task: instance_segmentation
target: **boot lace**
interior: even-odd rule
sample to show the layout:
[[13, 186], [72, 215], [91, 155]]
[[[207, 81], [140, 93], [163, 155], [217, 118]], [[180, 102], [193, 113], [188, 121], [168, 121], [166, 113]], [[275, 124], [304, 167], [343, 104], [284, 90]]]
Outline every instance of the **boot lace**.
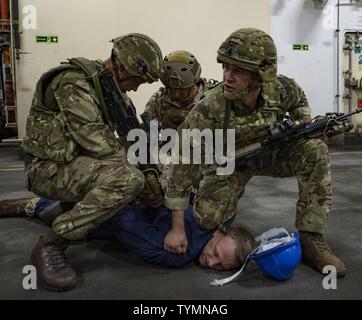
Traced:
[[43, 251], [43, 255], [45, 260], [45, 262], [49, 269], [52, 270], [57, 271], [68, 266], [69, 265], [63, 249], [53, 245], [49, 245], [47, 249]]
[[324, 252], [330, 252], [330, 248], [321, 236], [316, 236], [312, 238], [313, 241], [317, 247], [319, 251], [323, 253]]

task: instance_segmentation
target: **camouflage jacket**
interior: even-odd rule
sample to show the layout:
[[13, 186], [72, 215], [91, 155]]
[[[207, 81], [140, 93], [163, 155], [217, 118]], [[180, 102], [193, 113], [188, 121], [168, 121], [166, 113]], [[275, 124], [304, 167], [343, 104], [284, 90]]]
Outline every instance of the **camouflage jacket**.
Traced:
[[[293, 80], [283, 76], [277, 76], [280, 83], [279, 91], [281, 102], [280, 106], [272, 108], [268, 107], [264, 100], [260, 98], [258, 102], [258, 106], [255, 110], [251, 112], [245, 107], [241, 101], [234, 101], [229, 115], [229, 120], [227, 124], [227, 129], [235, 129], [235, 149], [237, 150], [260, 140], [267, 133], [268, 129], [274, 126], [277, 120], [281, 120], [288, 111], [292, 119], [299, 119], [310, 116], [311, 111], [304, 93], [300, 86]], [[182, 140], [181, 129], [198, 129], [201, 131], [204, 129], [223, 129], [225, 118], [226, 102], [223, 92], [223, 83], [221, 83], [208, 91], [198, 105], [189, 113], [184, 122], [179, 128], [179, 135]], [[201, 165], [193, 164], [189, 165], [183, 164], [174, 164], [171, 167], [167, 183], [166, 206], [173, 210], [183, 210], [187, 207], [192, 183], [192, 177], [199, 169], [204, 175], [208, 169], [211, 172], [215, 170], [215, 166], [205, 165]], [[182, 151], [180, 149], [180, 160]], [[183, 144], [180, 139], [180, 146]]]
[[162, 87], [156, 92], [152, 96], [146, 105], [145, 112], [150, 113], [151, 119], [158, 121], [161, 128], [166, 129], [175, 129], [181, 124], [192, 109], [199, 101], [204, 92], [208, 90], [210, 84], [216, 80], [211, 80], [207, 81], [205, 78], [200, 79], [199, 90], [192, 103], [185, 108], [180, 106], [176, 103], [169, 99], [166, 94], [166, 88]]
[[[124, 142], [116, 137], [108, 125], [104, 122], [99, 101], [91, 82], [85, 79], [86, 75], [78, 68], [69, 64], [64, 64], [43, 74], [37, 84], [26, 125], [26, 134], [22, 146], [25, 152], [42, 159], [46, 159], [62, 163], [70, 162], [78, 155], [85, 155], [99, 159], [103, 158], [119, 160], [125, 158]], [[127, 102], [129, 97], [122, 93]]]

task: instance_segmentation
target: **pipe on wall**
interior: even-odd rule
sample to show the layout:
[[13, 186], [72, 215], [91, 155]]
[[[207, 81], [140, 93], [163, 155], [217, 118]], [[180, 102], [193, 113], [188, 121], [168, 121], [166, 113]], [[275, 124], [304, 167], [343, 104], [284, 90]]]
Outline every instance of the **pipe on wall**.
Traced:
[[337, 45], [337, 59], [336, 57], [337, 63], [337, 68], [336, 72], [337, 76], [336, 90], [336, 94], [335, 96], [337, 100], [337, 113], [341, 112], [340, 111], [340, 90], [339, 86], [340, 86], [339, 82], [340, 80], [339, 78], [340, 74], [340, 69], [339, 71], [340, 65], [340, 60], [339, 62], [340, 56], [340, 0], [338, 0], [337, 7], [337, 27], [336, 31]]
[[20, 41], [19, 22], [19, 4], [18, 0], [11, 0], [11, 7], [12, 23], [13, 31], [12, 33], [14, 41], [14, 48], [16, 49], [20, 49]]
[[349, 108], [348, 106], [349, 113], [352, 112], [352, 89], [351, 85], [352, 81], [352, 74], [353, 76], [352, 67], [353, 67], [352, 62], [352, 58], [353, 42], [352, 38], [349, 38], [348, 41], [348, 45], [349, 55], [348, 53], [349, 58], [349, 62], [348, 77], [348, 97], [349, 103], [348, 101]]

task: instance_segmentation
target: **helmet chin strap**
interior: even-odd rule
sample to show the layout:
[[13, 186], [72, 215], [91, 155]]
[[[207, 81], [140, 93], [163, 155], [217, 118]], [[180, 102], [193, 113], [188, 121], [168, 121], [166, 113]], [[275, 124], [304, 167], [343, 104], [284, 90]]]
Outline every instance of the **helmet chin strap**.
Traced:
[[250, 256], [259, 250], [260, 246], [259, 246], [255, 249], [246, 257], [244, 262], [240, 270], [231, 276], [223, 279], [215, 279], [210, 282], [210, 285], [213, 286], [222, 286], [230, 282], [239, 276], [243, 271], [249, 261]]

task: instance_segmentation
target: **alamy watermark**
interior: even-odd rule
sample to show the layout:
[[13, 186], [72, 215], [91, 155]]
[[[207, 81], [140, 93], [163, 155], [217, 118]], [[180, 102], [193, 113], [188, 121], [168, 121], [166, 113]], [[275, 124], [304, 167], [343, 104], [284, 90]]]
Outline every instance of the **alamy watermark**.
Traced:
[[24, 5], [22, 12], [24, 15], [22, 22], [23, 29], [26, 30], [36, 30], [37, 28], [37, 10], [35, 6], [31, 5], [26, 5], [25, 7]]
[[324, 289], [327, 290], [333, 289], [336, 290], [337, 288], [337, 271], [335, 266], [331, 265], [326, 265], [328, 266], [324, 266], [323, 270], [323, 274], [328, 274], [324, 277], [322, 285]]
[[25, 290], [36, 290], [37, 288], [37, 274], [35, 266], [31, 265], [27, 265], [23, 267], [22, 273], [27, 276], [23, 277], [22, 285]]
[[148, 133], [141, 129], [133, 129], [128, 133], [127, 140], [134, 143], [128, 148], [127, 157], [129, 162], [136, 165], [138, 163], [142, 164], [153, 163], [151, 164], [165, 163], [168, 159], [173, 164], [195, 164], [216, 165], [216, 175], [229, 175], [233, 173], [235, 169], [235, 129], [229, 129], [225, 130], [221, 129], [205, 129], [201, 130], [197, 129], [182, 129], [181, 134], [181, 140], [177, 130], [171, 129], [159, 130], [158, 122], [154, 120], [150, 122], [150, 132]]

